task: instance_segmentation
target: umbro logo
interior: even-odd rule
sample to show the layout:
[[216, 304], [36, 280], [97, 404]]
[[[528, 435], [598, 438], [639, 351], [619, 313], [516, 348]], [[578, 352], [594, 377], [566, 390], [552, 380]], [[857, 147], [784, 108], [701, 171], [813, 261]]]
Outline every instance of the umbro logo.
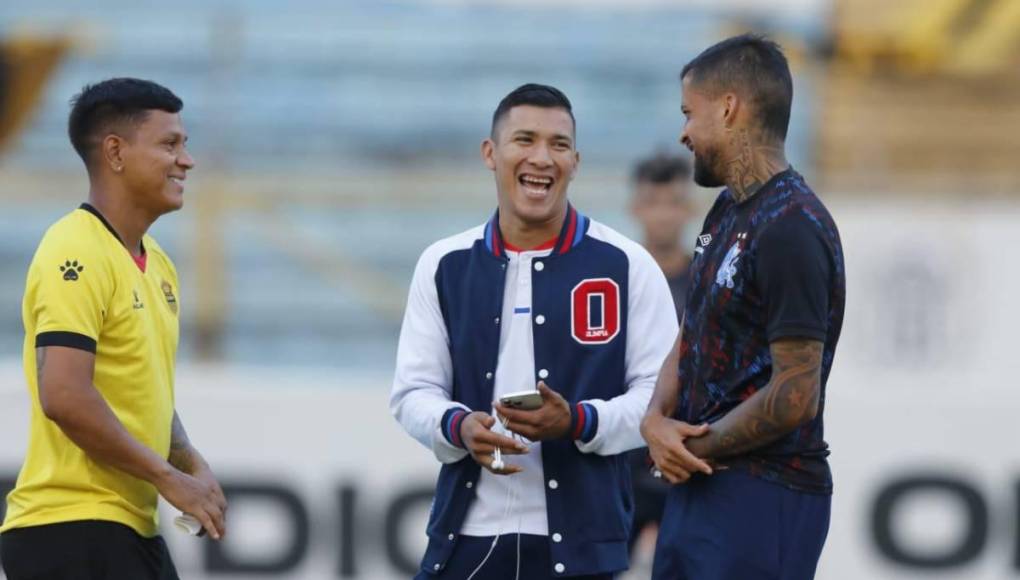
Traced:
[[694, 250], [696, 254], [700, 254], [704, 253], [704, 248], [708, 246], [711, 242], [713, 238], [711, 234], [703, 234], [698, 237], [698, 246], [697, 244]]

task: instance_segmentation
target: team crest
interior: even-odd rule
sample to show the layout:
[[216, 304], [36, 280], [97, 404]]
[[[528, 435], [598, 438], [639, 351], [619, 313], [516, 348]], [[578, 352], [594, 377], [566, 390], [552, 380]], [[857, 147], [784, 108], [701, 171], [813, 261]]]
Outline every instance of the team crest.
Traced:
[[718, 271], [716, 277], [716, 284], [730, 289], [734, 288], [734, 277], [737, 272], [737, 263], [741, 255], [740, 241], [736, 241], [731, 247], [725, 256], [723, 262]]
[[79, 279], [79, 275], [84, 269], [84, 265], [79, 264], [77, 260], [72, 261], [67, 259], [64, 264], [59, 266], [60, 271], [63, 273], [63, 280], [68, 281], [76, 281]]
[[164, 295], [171, 310], [174, 314], [178, 314], [178, 306], [177, 301], [173, 292], [173, 288], [171, 284], [164, 279], [161, 283], [161, 288]]
[[604, 344], [610, 342], [620, 331], [620, 296], [619, 287], [616, 282], [608, 278], [585, 279], [574, 287], [571, 294], [571, 328], [573, 339], [582, 344]]

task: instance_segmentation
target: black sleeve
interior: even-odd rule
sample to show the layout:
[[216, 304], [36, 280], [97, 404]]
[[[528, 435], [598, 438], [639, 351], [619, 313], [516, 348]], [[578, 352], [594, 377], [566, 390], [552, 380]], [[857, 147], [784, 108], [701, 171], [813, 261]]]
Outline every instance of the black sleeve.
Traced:
[[824, 341], [827, 333], [830, 288], [833, 262], [821, 228], [803, 214], [796, 211], [770, 225], [759, 240], [756, 262], [757, 283], [766, 311], [766, 332], [769, 342], [782, 338], [795, 337]]
[[50, 331], [37, 334], [34, 347], [39, 348], [50, 346], [59, 346], [73, 348], [97, 354], [97, 341], [85, 335], [79, 333], [63, 331]]

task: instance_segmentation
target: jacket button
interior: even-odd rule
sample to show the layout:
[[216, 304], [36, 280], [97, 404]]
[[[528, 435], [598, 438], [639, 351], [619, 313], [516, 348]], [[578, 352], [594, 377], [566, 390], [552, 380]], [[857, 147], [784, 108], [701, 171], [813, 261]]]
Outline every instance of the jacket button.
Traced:
[[471, 481], [469, 481], [465, 483], [466, 487], [466, 488], [471, 489], [473, 486], [473, 482]]
[[534, 269], [537, 271], [542, 271], [544, 268], [544, 263], [541, 261], [535, 261], [534, 264]]
[[558, 481], [554, 479], [550, 479], [548, 483], [549, 488], [554, 490], [558, 488]]
[[493, 373], [491, 372], [487, 372], [485, 376], [486, 376], [486, 379], [491, 380], [493, 377]]
[[535, 320], [536, 324], [540, 325], [544, 324], [545, 320], [545, 316], [540, 314], [535, 317]]
[[543, 379], [548, 378], [549, 374], [548, 370], [544, 369], [540, 369], [538, 373], [539, 378]]
[[441, 564], [437, 563], [435, 564], [434, 564], [433, 568], [435, 571], [439, 571], [441, 568]]
[[451, 533], [448, 536], [448, 540], [453, 541], [455, 538], [455, 534]]
[[495, 317], [494, 322], [495, 324], [499, 324], [500, 323], [500, 319], [499, 317]]
[[559, 533], [553, 533], [552, 538], [553, 542], [558, 543], [562, 542], [562, 535]]
[[560, 574], [564, 573], [565, 569], [565, 567], [563, 563], [556, 563], [554, 567], [555, 572]]

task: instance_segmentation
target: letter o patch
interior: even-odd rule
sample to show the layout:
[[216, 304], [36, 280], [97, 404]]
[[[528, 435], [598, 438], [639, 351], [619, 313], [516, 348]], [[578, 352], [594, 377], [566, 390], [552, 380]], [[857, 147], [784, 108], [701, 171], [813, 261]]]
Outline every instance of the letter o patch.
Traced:
[[574, 287], [571, 294], [571, 328], [573, 339], [582, 344], [600, 344], [609, 343], [620, 331], [620, 296], [619, 287], [616, 282], [609, 278], [585, 279]]

